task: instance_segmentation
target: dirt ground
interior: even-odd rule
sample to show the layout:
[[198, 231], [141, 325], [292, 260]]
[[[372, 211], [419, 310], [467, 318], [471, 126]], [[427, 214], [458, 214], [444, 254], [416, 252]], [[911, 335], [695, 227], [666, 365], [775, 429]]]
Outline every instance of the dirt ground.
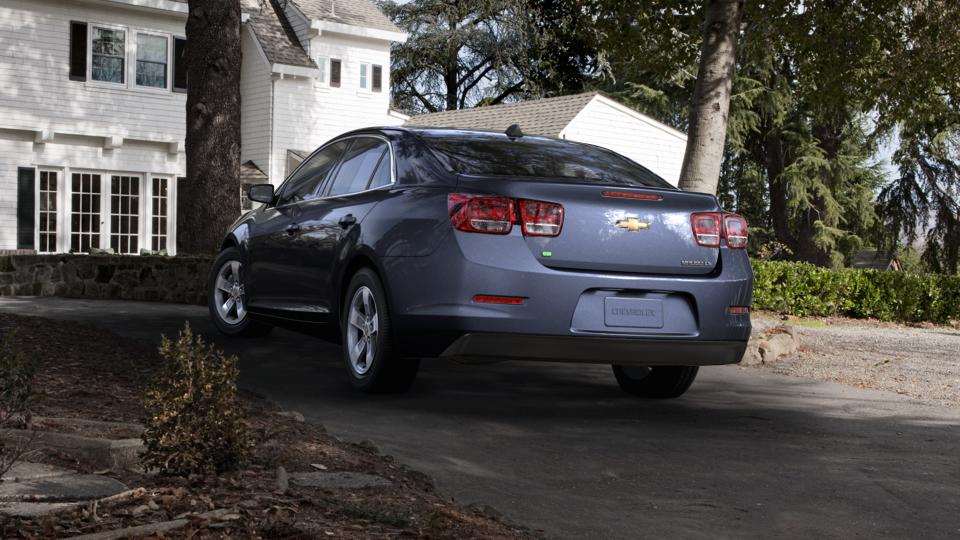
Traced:
[[[135, 489], [123, 498], [91, 508], [82, 508], [48, 517], [0, 521], [0, 538], [57, 538], [152, 523], [216, 509], [226, 509], [228, 520], [197, 520], [184, 528], [163, 534], [163, 538], [524, 538], [537, 534], [505, 523], [485, 508], [461, 508], [436, 491], [429, 477], [403, 466], [369, 446], [346, 443], [291, 414], [280, 415], [278, 407], [254, 395], [242, 395], [242, 404], [256, 447], [251, 465], [238, 473], [210, 479], [179, 479], [129, 471], [104, 473]], [[154, 350], [91, 326], [0, 313], [0, 339], [14, 331], [20, 350], [38, 365], [31, 411], [38, 416], [122, 422], [141, 422], [143, 413], [140, 397], [144, 383], [159, 360]], [[282, 465], [287, 472], [358, 472], [388, 479], [390, 485], [355, 489], [327, 489], [290, 484], [286, 492], [278, 489], [277, 467]], [[90, 465], [51, 452], [38, 452], [29, 459], [94, 473]], [[57, 421], [37, 422], [38, 428], [57, 429]], [[85, 435], [110, 436], [95, 429]]]
[[875, 321], [838, 318], [814, 318], [783, 320], [773, 314], [759, 313], [754, 315], [755, 333], [780, 324], [795, 326], [800, 336], [800, 350], [772, 364], [760, 367], [777, 373], [837, 382], [853, 386], [892, 391], [933, 405], [960, 406], [960, 329], [953, 326], [919, 325], [913, 326]]

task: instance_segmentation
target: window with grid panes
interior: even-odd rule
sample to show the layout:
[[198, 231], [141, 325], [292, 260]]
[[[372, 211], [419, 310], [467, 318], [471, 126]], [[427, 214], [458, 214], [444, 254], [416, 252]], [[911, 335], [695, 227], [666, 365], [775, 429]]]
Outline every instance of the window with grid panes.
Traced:
[[140, 176], [111, 175], [111, 227], [110, 231], [111, 247], [117, 254], [135, 254], [139, 252], [139, 221], [140, 189]]
[[156, 251], [167, 250], [168, 195], [169, 183], [168, 178], [156, 177], [153, 180], [151, 202], [151, 218], [152, 222], [151, 241], [151, 250]]
[[87, 173], [72, 173], [71, 178], [71, 224], [70, 247], [71, 252], [86, 253], [92, 248], [100, 248], [101, 191], [101, 174]]
[[57, 188], [59, 172], [53, 171], [41, 171], [39, 186], [39, 222], [38, 226], [39, 238], [38, 253], [54, 253], [57, 249]]

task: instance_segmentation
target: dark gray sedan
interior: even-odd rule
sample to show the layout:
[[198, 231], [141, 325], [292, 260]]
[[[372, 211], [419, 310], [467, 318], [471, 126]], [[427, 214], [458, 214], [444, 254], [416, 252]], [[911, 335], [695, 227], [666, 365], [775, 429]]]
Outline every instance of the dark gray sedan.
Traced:
[[504, 133], [440, 129], [382, 128], [350, 132], [317, 149], [276, 190], [270, 185], [252, 186], [248, 197], [264, 204], [239, 218], [227, 236], [209, 279], [210, 314], [221, 332], [234, 336], [263, 334], [276, 324], [308, 328], [343, 343], [343, 358], [353, 386], [366, 391], [402, 391], [413, 383], [421, 358], [434, 357], [481, 363], [504, 360], [535, 360], [610, 364], [623, 390], [645, 397], [677, 397], [690, 388], [699, 366], [739, 363], [749, 336], [753, 276], [746, 252], [747, 226], [742, 217], [723, 211], [714, 196], [679, 191], [647, 169], [615, 153], [590, 145], [522, 134], [518, 128]]

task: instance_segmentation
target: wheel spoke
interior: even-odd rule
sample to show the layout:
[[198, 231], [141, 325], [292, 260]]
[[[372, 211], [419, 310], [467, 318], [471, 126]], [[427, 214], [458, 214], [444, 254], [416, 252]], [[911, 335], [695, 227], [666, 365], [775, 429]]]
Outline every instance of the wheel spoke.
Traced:
[[362, 301], [365, 315], [370, 316], [374, 313], [372, 313], [373, 309], [371, 303], [371, 296], [369, 288], [364, 287], [362, 290]]
[[350, 325], [362, 331], [364, 327], [363, 324], [363, 319], [361, 315], [352, 309], [349, 317], [349, 321]]
[[378, 330], [378, 317], [375, 313], [371, 318], [371, 327], [370, 334], [373, 335], [377, 334]]
[[365, 346], [365, 342], [362, 338], [357, 341], [354, 347], [353, 356], [355, 363], [359, 365], [361, 358], [362, 358]]
[[238, 300], [236, 303], [236, 310], [237, 316], [240, 320], [244, 318], [246, 314], [246, 310], [242, 300]]
[[216, 284], [216, 288], [222, 291], [229, 292], [232, 285], [224, 278], [222, 274], [217, 278]]
[[371, 339], [366, 348], [366, 365], [368, 366], [372, 365], [374, 359], [375, 353], [374, 340]]
[[228, 297], [226, 301], [222, 305], [222, 313], [225, 317], [229, 315], [230, 310], [234, 307], [235, 303], [233, 297]]
[[232, 275], [233, 282], [240, 282], [240, 271], [241, 265], [239, 261], [230, 261], [230, 267]]

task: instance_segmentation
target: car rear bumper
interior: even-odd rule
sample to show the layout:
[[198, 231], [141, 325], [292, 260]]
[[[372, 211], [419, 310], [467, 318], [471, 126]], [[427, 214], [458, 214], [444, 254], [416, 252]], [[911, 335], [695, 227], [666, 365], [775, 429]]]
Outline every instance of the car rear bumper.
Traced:
[[520, 360], [654, 366], [663, 365], [698, 366], [732, 364], [740, 362], [747, 345], [747, 341], [704, 341], [661, 339], [645, 339], [587, 336], [545, 336], [539, 335], [467, 333], [456, 340], [439, 356], [466, 363], [485, 363], [503, 360]]

